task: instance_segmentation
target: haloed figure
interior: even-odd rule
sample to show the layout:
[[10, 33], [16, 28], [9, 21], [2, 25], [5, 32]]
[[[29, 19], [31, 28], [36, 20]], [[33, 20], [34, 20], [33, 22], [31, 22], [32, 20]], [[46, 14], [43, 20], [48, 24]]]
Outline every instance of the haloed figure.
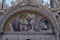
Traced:
[[12, 23], [13, 31], [16, 32], [20, 31], [20, 29], [19, 24], [20, 26], [19, 19], [17, 17]]
[[40, 23], [39, 23], [42, 30], [48, 30], [49, 28], [49, 22], [46, 20], [42, 21], [41, 19]]

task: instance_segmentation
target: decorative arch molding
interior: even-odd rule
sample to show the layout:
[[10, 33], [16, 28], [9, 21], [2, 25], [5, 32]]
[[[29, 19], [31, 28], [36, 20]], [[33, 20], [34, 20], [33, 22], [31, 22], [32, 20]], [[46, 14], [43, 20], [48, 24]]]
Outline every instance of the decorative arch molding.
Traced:
[[59, 14], [60, 13], [60, 9], [58, 12], [57, 10], [57, 14]]
[[6, 12], [7, 13], [4, 17], [1, 23], [1, 32], [3, 32], [3, 30], [4, 26], [10, 17], [18, 12], [34, 12], [35, 14], [35, 12], [43, 16], [48, 19], [51, 23], [53, 27], [55, 34], [57, 35], [59, 31], [58, 28], [59, 26], [57, 21], [56, 20], [56, 19], [53, 14], [49, 11], [42, 9], [38, 6], [28, 5], [24, 5], [26, 6], [22, 6], [12, 11]]
[[[56, 12], [56, 17], [57, 21], [59, 21], [59, 19], [58, 19], [60, 15], [60, 10]], [[59, 26], [59, 34], [60, 32], [60, 26], [59, 22], [58, 22]]]

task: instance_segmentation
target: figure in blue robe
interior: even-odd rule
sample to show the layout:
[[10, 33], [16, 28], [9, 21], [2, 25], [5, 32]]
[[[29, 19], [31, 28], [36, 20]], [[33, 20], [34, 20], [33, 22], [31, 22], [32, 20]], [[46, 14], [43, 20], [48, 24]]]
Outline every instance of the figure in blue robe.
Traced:
[[14, 32], [20, 31], [20, 27], [18, 26], [20, 26], [19, 19], [15, 19], [12, 23], [12, 25]]

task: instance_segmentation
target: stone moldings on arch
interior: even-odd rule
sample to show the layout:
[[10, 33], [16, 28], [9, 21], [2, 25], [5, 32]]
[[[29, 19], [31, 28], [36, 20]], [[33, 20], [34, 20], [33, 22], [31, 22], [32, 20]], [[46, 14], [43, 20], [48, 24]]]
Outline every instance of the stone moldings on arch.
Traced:
[[59, 26], [59, 33], [60, 31], [60, 12], [59, 10], [56, 14], [56, 18], [58, 22]]
[[40, 9], [39, 6], [27, 5], [24, 6], [21, 6], [21, 7], [9, 12], [5, 12], [7, 13], [4, 17], [1, 23], [1, 30], [3, 31], [4, 26], [8, 20], [10, 16], [15, 14], [15, 13], [20, 11], [21, 12], [25, 11], [30, 12], [37, 12], [38, 14], [41, 13], [39, 14], [47, 18], [51, 23], [53, 27], [53, 29], [56, 35], [58, 34], [58, 28], [59, 26], [53, 14], [47, 10]]

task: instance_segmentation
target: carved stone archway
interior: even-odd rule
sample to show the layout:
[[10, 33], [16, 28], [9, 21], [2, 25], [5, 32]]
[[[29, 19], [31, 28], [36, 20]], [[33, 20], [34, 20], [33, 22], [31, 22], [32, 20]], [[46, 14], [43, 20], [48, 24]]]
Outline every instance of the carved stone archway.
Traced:
[[37, 14], [42, 16], [48, 19], [52, 25], [53, 27], [53, 29], [56, 35], [58, 35], [58, 31], [59, 33], [58, 28], [59, 26], [57, 21], [56, 20], [54, 16], [50, 11], [41, 9], [39, 6], [31, 5], [24, 5], [26, 6], [22, 6], [12, 11], [8, 12], [5, 13], [7, 13], [4, 17], [1, 24], [1, 29], [3, 33], [3, 29], [7, 22], [7, 21], [11, 19], [11, 15], [12, 16], [18, 12], [22, 12], [20, 13], [25, 12], [30, 12], [37, 13]]

